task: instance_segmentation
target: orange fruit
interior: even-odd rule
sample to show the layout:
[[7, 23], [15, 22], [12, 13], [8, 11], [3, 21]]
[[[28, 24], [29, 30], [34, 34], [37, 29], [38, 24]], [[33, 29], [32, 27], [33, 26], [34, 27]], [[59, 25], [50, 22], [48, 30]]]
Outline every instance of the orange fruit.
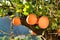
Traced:
[[41, 18], [40, 16], [38, 23], [39, 27], [43, 29], [47, 28], [49, 24], [49, 20], [48, 17], [44, 16], [42, 16]]
[[17, 26], [21, 24], [21, 21], [19, 17], [15, 17], [14, 19], [13, 17], [13, 24]]
[[32, 14], [28, 15], [26, 20], [29, 25], [33, 25], [37, 23], [37, 18], [35, 14]]
[[60, 34], [60, 29], [59, 30], [58, 28], [57, 33]]

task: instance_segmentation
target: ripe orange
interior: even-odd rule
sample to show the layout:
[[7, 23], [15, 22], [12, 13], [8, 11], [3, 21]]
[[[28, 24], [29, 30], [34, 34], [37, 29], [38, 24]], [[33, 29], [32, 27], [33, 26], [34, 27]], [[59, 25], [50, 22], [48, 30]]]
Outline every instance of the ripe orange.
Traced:
[[60, 34], [60, 29], [59, 30], [58, 28], [57, 33]]
[[21, 21], [19, 17], [15, 17], [14, 19], [13, 17], [13, 22], [12, 23], [17, 26], [21, 24]]
[[29, 25], [33, 25], [37, 23], [37, 18], [35, 14], [32, 14], [28, 15], [26, 20]]
[[49, 24], [49, 20], [48, 17], [44, 16], [42, 16], [41, 18], [40, 16], [38, 23], [39, 27], [43, 29], [47, 28]]

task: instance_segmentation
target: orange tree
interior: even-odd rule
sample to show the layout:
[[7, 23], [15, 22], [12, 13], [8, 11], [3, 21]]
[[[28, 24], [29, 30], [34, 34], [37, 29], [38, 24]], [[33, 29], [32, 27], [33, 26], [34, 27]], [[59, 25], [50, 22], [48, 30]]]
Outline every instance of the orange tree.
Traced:
[[[60, 0], [4, 0], [4, 1], [0, 1], [0, 17], [5, 17], [5, 16], [9, 16], [10, 18], [13, 18], [13, 17], [20, 17], [21, 20], [21, 24], [27, 26], [28, 28], [32, 29], [35, 33], [40, 34], [42, 33], [42, 31], [52, 31], [52, 30], [56, 30], [60, 28]], [[28, 17], [28, 19], [27, 19], [27, 16], [29, 16], [30, 14], [33, 14], [36, 15], [37, 18], [37, 22], [35, 22], [35, 20], [34, 20], [35, 18], [33, 18], [33, 16], [32, 16], [32, 19], [30, 17]], [[33, 21], [33, 19], [35, 23], [34, 23], [34, 25], [30, 25], [30, 24], [28, 24], [28, 20], [31, 20], [31, 21], [29, 21], [32, 24]], [[42, 16], [45, 16], [45, 17], [41, 18]], [[27, 19], [27, 22], [26, 19]], [[29, 18], [30, 18], [30, 19]], [[40, 21], [39, 21], [40, 20]], [[45, 28], [46, 27], [46, 28]]]

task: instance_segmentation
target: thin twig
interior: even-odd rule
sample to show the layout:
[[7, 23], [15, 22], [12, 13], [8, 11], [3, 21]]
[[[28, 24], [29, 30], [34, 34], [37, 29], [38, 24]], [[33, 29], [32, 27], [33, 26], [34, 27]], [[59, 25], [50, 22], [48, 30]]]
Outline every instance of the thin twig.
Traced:
[[50, 34], [58, 34], [56, 33], [47, 33]]
[[56, 5], [58, 11], [58, 0], [56, 0]]
[[13, 8], [15, 8], [15, 7], [11, 1], [12, 0], [9, 0]]

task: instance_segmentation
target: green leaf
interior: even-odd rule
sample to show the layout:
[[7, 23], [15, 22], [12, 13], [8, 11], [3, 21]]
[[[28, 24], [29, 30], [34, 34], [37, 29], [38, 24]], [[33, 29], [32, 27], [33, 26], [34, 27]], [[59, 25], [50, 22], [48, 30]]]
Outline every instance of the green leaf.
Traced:
[[29, 14], [29, 12], [24, 12], [23, 14], [26, 16], [30, 15]]
[[38, 24], [37, 26], [35, 26], [36, 29], [40, 29], [39, 28]]

